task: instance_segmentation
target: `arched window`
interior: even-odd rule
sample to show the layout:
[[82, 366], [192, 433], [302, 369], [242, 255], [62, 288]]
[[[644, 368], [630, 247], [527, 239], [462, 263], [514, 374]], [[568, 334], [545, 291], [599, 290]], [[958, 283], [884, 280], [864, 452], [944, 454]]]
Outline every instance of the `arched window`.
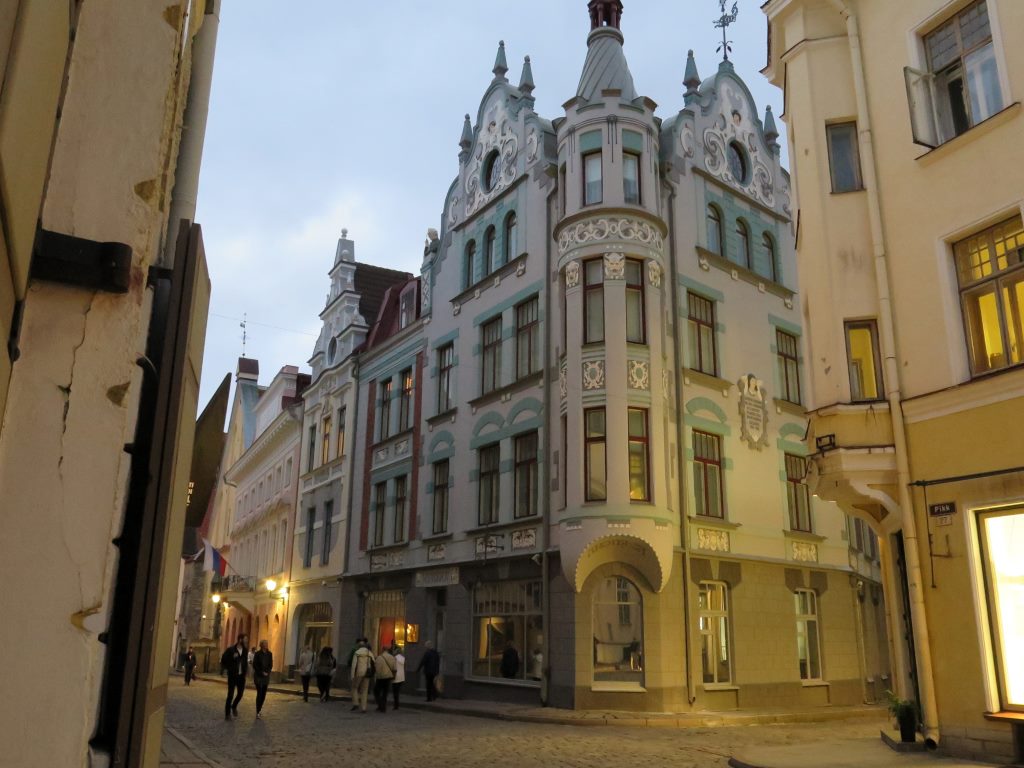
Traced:
[[602, 578], [595, 586], [593, 597], [593, 644], [594, 682], [621, 682], [643, 685], [644, 652], [643, 637], [643, 606], [640, 591], [629, 579], [619, 576]]
[[749, 230], [745, 222], [741, 219], [737, 219], [736, 232], [738, 247], [738, 262], [752, 270], [752, 265], [750, 245]]
[[490, 274], [496, 269], [498, 265], [496, 261], [496, 237], [495, 228], [492, 226], [487, 229], [485, 236], [485, 274]]
[[778, 267], [776, 250], [774, 241], [772, 237], [769, 233], [763, 233], [763, 244], [765, 251], [766, 258], [768, 262], [769, 277], [774, 282], [779, 282]]
[[519, 256], [517, 217], [515, 212], [510, 212], [505, 220], [504, 258], [505, 264]]
[[465, 254], [464, 287], [467, 288], [474, 284], [474, 266], [476, 254], [476, 247], [475, 240], [470, 240], [466, 247]]
[[707, 250], [719, 255], [723, 255], [723, 250], [722, 245], [723, 241], [722, 220], [719, 210], [715, 205], [709, 205], [707, 209]]

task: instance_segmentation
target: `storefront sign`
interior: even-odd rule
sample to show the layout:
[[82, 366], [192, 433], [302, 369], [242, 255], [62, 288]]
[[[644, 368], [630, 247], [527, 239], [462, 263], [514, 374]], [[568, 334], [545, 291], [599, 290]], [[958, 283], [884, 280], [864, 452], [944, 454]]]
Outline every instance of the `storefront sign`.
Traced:
[[414, 586], [421, 588], [427, 588], [458, 585], [459, 581], [459, 567], [452, 567], [450, 568], [441, 568], [422, 571], [416, 571], [414, 579]]
[[943, 503], [929, 504], [929, 514], [934, 517], [944, 516], [954, 514], [956, 513], [956, 502], [941, 502]]

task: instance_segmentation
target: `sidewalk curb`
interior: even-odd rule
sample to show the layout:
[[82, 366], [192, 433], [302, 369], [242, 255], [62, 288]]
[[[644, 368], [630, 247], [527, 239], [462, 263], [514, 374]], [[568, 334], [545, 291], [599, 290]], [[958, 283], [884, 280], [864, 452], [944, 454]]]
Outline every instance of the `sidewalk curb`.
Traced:
[[[498, 711], [469, 706], [461, 706], [450, 699], [438, 706], [421, 701], [404, 699], [401, 707], [421, 711], [514, 722], [582, 727], [606, 726], [611, 727], [686, 728], [735, 727], [752, 725], [801, 724], [828, 722], [842, 720], [877, 719], [885, 717], [885, 707], [868, 705], [850, 710], [834, 710], [732, 714], [728, 712], [688, 713], [650, 717], [639, 714], [622, 713], [618, 716], [599, 715], [590, 717], [547, 715], [532, 712]], [[272, 684], [268, 688], [269, 692], [297, 696], [302, 696], [301, 690]], [[339, 694], [332, 694], [332, 699], [349, 702], [351, 697], [347, 689], [339, 689]], [[226, 686], [226, 680], [215, 675], [196, 679], [200, 682], [214, 682]], [[739, 763], [733, 768], [758, 768]], [[551, 709], [553, 713], [574, 711]]]
[[198, 760], [213, 768], [225, 768], [222, 764], [209, 757], [204, 753], [190, 740], [181, 734], [177, 729], [165, 724], [165, 731], [184, 745], [193, 755]]

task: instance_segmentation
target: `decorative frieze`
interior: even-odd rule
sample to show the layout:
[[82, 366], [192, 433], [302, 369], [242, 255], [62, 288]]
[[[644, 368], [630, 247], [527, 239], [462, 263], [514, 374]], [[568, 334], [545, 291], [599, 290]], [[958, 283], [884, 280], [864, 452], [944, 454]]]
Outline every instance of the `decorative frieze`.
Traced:
[[663, 238], [659, 230], [651, 223], [631, 217], [589, 219], [568, 227], [559, 234], [559, 250], [563, 255], [573, 248], [593, 242], [599, 242], [611, 239], [634, 241], [653, 249], [663, 250]]
[[815, 543], [799, 541], [791, 541], [793, 560], [804, 562], [818, 562], [818, 549]]
[[650, 365], [648, 361], [644, 360], [627, 360], [627, 375], [628, 385], [630, 389], [646, 391], [650, 391]]
[[583, 390], [594, 390], [603, 389], [605, 385], [605, 360], [586, 360], [582, 364]]
[[404, 564], [404, 552], [393, 552], [374, 554], [371, 555], [370, 566], [371, 571], [402, 567]]
[[511, 534], [511, 550], [533, 549], [536, 545], [537, 532], [536, 528], [530, 528], [513, 531]]
[[715, 529], [697, 528], [697, 547], [702, 550], [724, 552], [730, 552], [729, 532]]

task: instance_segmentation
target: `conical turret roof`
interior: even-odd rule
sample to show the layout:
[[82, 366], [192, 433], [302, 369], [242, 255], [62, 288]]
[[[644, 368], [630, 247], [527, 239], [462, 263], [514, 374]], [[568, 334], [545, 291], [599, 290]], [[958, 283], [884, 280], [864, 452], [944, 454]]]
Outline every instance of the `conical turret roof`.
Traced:
[[614, 89], [621, 91], [621, 98], [628, 101], [636, 99], [638, 95], [623, 50], [623, 37], [620, 31], [614, 27], [607, 26], [594, 29], [588, 37], [588, 51], [577, 93], [578, 97], [591, 101], [600, 98], [602, 91]]

